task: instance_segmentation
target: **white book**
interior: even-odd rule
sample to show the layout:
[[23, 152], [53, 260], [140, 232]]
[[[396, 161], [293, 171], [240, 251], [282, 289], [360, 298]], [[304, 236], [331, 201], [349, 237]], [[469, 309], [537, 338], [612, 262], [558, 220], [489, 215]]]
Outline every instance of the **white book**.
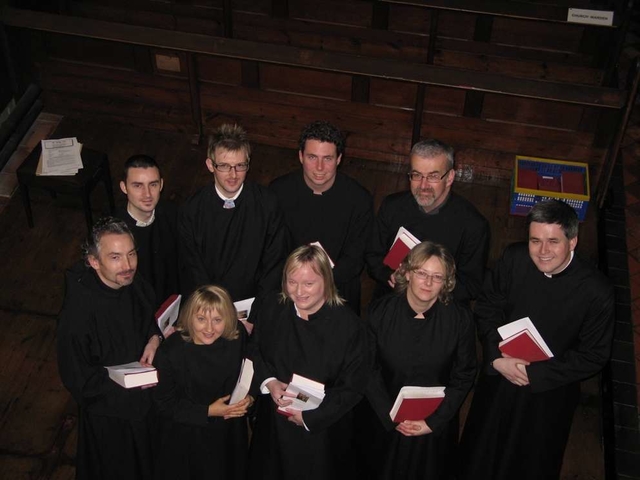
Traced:
[[287, 409], [302, 411], [312, 410], [320, 406], [325, 395], [324, 388], [324, 384], [315, 381], [297, 374], [293, 374], [292, 379], [285, 391], [294, 395], [296, 397], [288, 396], [283, 397], [287, 400], [293, 400], [291, 405], [284, 407], [278, 407], [278, 410], [285, 415], [290, 415]]
[[246, 397], [249, 391], [254, 373], [253, 363], [251, 359], [245, 358], [242, 363], [240, 374], [235, 387], [232, 393], [229, 401], [229, 405], [237, 403]]
[[243, 325], [248, 334], [251, 335], [253, 329], [253, 325], [247, 321], [251, 311], [252, 305], [254, 303], [255, 297], [245, 299], [233, 303], [237, 311], [238, 319]]
[[125, 364], [104, 367], [108, 370], [109, 377], [115, 382], [125, 388], [133, 388], [137, 387], [157, 384], [158, 380], [156, 368], [152, 367], [145, 367], [140, 364], [140, 362], [133, 362]]
[[505, 340], [525, 330], [527, 330], [537, 343], [548, 356], [550, 358], [554, 356], [550, 349], [529, 317], [524, 317], [520, 319], [509, 323], [498, 328], [498, 332], [503, 340]]
[[311, 242], [310, 245], [317, 246], [326, 254], [328, 259], [329, 259], [330, 265], [332, 269], [334, 268], [335, 264], [327, 252], [319, 241], [314, 241], [316, 242]]
[[421, 241], [405, 228], [402, 225], [398, 230], [396, 235], [392, 244], [399, 238], [411, 249], [421, 243]]

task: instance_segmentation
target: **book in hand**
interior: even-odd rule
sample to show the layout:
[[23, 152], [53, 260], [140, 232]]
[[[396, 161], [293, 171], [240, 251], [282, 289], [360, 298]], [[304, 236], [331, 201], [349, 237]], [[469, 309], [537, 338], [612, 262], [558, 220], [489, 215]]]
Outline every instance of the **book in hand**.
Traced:
[[420, 243], [420, 240], [403, 227], [401, 226], [398, 231], [391, 247], [389, 251], [383, 260], [383, 263], [395, 271], [399, 266], [400, 264], [411, 250], [413, 248]]
[[332, 269], [335, 267], [335, 264], [331, 258], [328, 253], [324, 248], [319, 241], [314, 241], [316, 242], [311, 242], [310, 245], [317, 246], [326, 254], [329, 261], [330, 265]]
[[245, 398], [249, 391], [254, 373], [253, 363], [251, 359], [245, 358], [242, 363], [241, 369], [238, 380], [229, 400], [229, 405], [235, 404]]
[[400, 423], [406, 420], [424, 420], [434, 413], [442, 402], [445, 396], [445, 386], [427, 387], [406, 386], [401, 388], [390, 412], [390, 416], [393, 422]]
[[286, 416], [290, 416], [292, 414], [286, 410], [290, 409], [300, 411], [312, 410], [321, 405], [325, 395], [324, 388], [324, 384], [315, 381], [297, 374], [293, 374], [292, 379], [285, 391], [295, 396], [286, 396], [285, 399], [292, 400], [292, 404], [285, 407], [278, 407], [278, 412]]
[[514, 358], [518, 358], [531, 362], [543, 361], [553, 357], [553, 354], [529, 317], [525, 317], [498, 328], [498, 332], [503, 340], [499, 345], [500, 351], [507, 355]]
[[108, 370], [108, 374], [111, 379], [123, 387], [128, 389], [143, 386], [151, 386], [157, 384], [158, 380], [156, 368], [152, 367], [145, 367], [140, 364], [140, 362], [133, 362], [125, 364], [104, 367]]
[[242, 323], [246, 330], [249, 335], [252, 333], [253, 328], [253, 324], [248, 322], [248, 318], [250, 314], [252, 305], [256, 297], [252, 297], [246, 299], [235, 302], [234, 303], [238, 316], [238, 320]]
[[165, 337], [168, 336], [169, 329], [174, 326], [178, 318], [181, 301], [181, 295], [174, 294], [168, 297], [159, 308], [155, 314], [155, 317], [159, 328]]

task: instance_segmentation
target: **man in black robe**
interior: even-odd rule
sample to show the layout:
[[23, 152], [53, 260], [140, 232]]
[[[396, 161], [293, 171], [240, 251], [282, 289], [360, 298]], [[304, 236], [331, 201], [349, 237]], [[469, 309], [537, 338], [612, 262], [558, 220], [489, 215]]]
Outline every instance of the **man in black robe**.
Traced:
[[250, 147], [245, 130], [237, 125], [224, 124], [209, 139], [208, 157], [206, 161], [207, 169], [213, 174], [214, 182], [198, 191], [185, 202], [179, 218], [179, 242], [183, 275], [181, 275], [183, 295], [188, 295], [199, 286], [207, 284], [218, 284], [226, 288], [234, 301], [254, 297], [262, 292], [276, 290], [280, 283], [283, 262], [289, 250], [289, 233], [285, 226], [275, 195], [267, 188], [245, 180], [250, 164]]
[[76, 478], [89, 480], [136, 479], [151, 479], [153, 424], [150, 412], [151, 401], [149, 390], [124, 388], [110, 379], [104, 367], [138, 361], [144, 365], [150, 365], [162, 337], [154, 320], [155, 298], [151, 286], [141, 277], [136, 276], [137, 256], [133, 237], [125, 223], [112, 217], [108, 217], [96, 223], [84, 247], [86, 264], [78, 264], [67, 272], [65, 299], [58, 326], [57, 351], [59, 371], [63, 383], [79, 405], [78, 440], [76, 460]]
[[154, 288], [158, 306], [171, 295], [180, 293], [178, 275], [177, 220], [178, 209], [172, 202], [160, 199], [163, 184], [163, 180], [159, 166], [153, 158], [146, 155], [134, 155], [125, 162], [120, 188], [127, 197], [127, 207], [117, 209], [115, 216], [125, 221], [133, 234], [138, 252], [138, 274], [148, 280]]
[[[575, 211], [568, 205], [556, 199], [535, 205], [528, 216], [529, 242], [511, 245], [504, 252], [475, 307], [479, 335], [483, 345], [484, 369], [476, 390], [461, 442], [463, 479], [488, 478], [496, 480], [557, 479], [560, 475], [564, 451], [580, 392], [580, 381], [598, 373], [609, 359], [613, 333], [614, 297], [612, 285], [600, 272], [574, 254], [578, 236], [578, 220]], [[529, 363], [524, 360], [502, 355], [498, 347], [500, 340], [497, 327], [528, 316], [553, 354], [548, 360]]]
[[377, 282], [374, 299], [390, 291], [394, 287], [393, 270], [382, 262], [392, 245], [401, 225], [421, 241], [427, 240], [444, 245], [454, 257], [456, 265], [456, 285], [453, 296], [457, 301], [468, 302], [476, 297], [481, 289], [489, 246], [490, 231], [488, 222], [469, 201], [451, 191], [455, 176], [453, 148], [437, 140], [422, 140], [413, 146], [410, 157], [411, 170], [409, 174], [410, 190], [389, 195], [383, 200], [374, 223], [372, 240], [365, 257], [369, 275]]
[[338, 128], [328, 122], [318, 121], [305, 126], [299, 141], [299, 159], [303, 170], [290, 173], [278, 178], [271, 183], [270, 188], [276, 193], [295, 247], [318, 241], [335, 264], [333, 271], [336, 286], [349, 307], [359, 314], [361, 289], [360, 276], [364, 266], [364, 253], [371, 234], [373, 215], [372, 199], [370, 193], [355, 180], [337, 171], [342, 159], [345, 144], [344, 138]]

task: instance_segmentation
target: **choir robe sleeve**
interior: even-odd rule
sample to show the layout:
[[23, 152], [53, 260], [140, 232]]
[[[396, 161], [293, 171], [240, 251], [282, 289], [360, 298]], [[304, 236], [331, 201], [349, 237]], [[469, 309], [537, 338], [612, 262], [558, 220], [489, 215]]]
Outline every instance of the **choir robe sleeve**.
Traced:
[[75, 401], [81, 406], [85, 407], [111, 396], [121, 393], [122, 388], [110, 379], [104, 366], [97, 364], [91, 360], [96, 356], [92, 351], [92, 347], [99, 345], [100, 341], [86, 326], [89, 313], [84, 309], [80, 303], [68, 302], [63, 308], [60, 316], [57, 340], [57, 354], [60, 377], [64, 385], [71, 393]]
[[511, 274], [514, 270], [513, 260], [507, 248], [503, 254], [502, 258], [497, 262], [493, 271], [485, 280], [485, 286], [482, 293], [476, 303], [474, 310], [478, 333], [483, 350], [484, 369], [486, 374], [494, 375], [499, 373], [489, 364], [494, 360], [503, 357], [497, 345], [501, 340], [497, 328], [507, 323], [506, 314], [509, 308], [508, 303], [508, 292], [511, 281]]
[[467, 225], [465, 227], [462, 240], [460, 242], [460, 250], [455, 252], [456, 272], [456, 286], [454, 290], [454, 296], [457, 300], [465, 302], [477, 298], [482, 290], [483, 282], [488, 254], [490, 241], [490, 229], [487, 221], [479, 215], [475, 216], [469, 216], [466, 220]]
[[182, 208], [179, 215], [178, 224], [178, 231], [179, 257], [181, 265], [180, 269], [181, 287], [183, 295], [187, 295], [194, 291], [198, 286], [212, 283], [206, 269], [204, 260], [199, 250], [196, 236], [197, 228], [196, 224], [197, 220], [195, 207], [187, 203]]
[[448, 424], [458, 413], [475, 380], [476, 370], [476, 334], [470, 310], [459, 308], [461, 318], [457, 341], [457, 346], [448, 384], [445, 390], [445, 398], [438, 408], [426, 421], [427, 425], [436, 433], [446, 428]]
[[208, 405], [195, 403], [189, 400], [184, 394], [180, 379], [182, 369], [177, 356], [171, 351], [183, 345], [176, 345], [175, 339], [172, 338], [158, 350], [154, 361], [154, 365], [158, 372], [159, 381], [153, 392], [155, 403], [160, 414], [170, 418], [177, 422], [195, 425], [205, 426], [208, 422]]
[[609, 360], [614, 330], [614, 289], [610, 286], [593, 290], [591, 297], [583, 300], [590, 303], [587, 316], [584, 320], [575, 346], [566, 350], [560, 355], [555, 356], [545, 361], [532, 363], [526, 369], [532, 391], [536, 393], [545, 391], [583, 380], [599, 372]]
[[364, 254], [371, 237], [373, 218], [373, 209], [371, 197], [367, 195], [367, 201], [359, 199], [353, 199], [357, 207], [353, 214], [347, 235], [344, 241], [344, 247], [339, 257], [334, 259], [335, 265], [333, 272], [336, 283], [345, 283], [360, 276], [364, 263]]
[[367, 270], [370, 276], [377, 282], [383, 285], [386, 285], [393, 270], [382, 262], [387, 254], [393, 239], [397, 231], [392, 231], [392, 226], [393, 220], [390, 216], [387, 199], [386, 198], [383, 202], [373, 223], [373, 229], [369, 246], [365, 255]]
[[368, 360], [365, 329], [363, 324], [351, 337], [339, 375], [331, 387], [325, 390], [325, 397], [318, 409], [302, 412], [303, 422], [311, 432], [327, 429], [355, 406], [361, 399], [364, 393], [367, 379], [370, 374], [370, 364]]
[[268, 198], [272, 206], [260, 262], [260, 270], [258, 286], [258, 295], [277, 290], [281, 282], [284, 263], [291, 249], [292, 242], [289, 231], [285, 223], [283, 214], [278, 205], [275, 196]]

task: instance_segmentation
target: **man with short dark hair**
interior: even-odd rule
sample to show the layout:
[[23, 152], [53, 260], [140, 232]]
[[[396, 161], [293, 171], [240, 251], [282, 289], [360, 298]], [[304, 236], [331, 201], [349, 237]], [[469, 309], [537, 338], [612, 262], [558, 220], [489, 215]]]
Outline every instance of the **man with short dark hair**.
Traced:
[[154, 319], [155, 299], [152, 287], [142, 278], [136, 275], [137, 255], [133, 236], [123, 221], [110, 217], [97, 221], [84, 247], [86, 264], [80, 263], [67, 272], [65, 300], [60, 316], [57, 334], [57, 350], [59, 373], [63, 383], [79, 405], [78, 440], [76, 463], [76, 478], [92, 480], [131, 479], [152, 479], [152, 452], [153, 424], [151, 416], [151, 400], [149, 390], [125, 389], [110, 379], [105, 367], [138, 361], [150, 366], [162, 337]]
[[[524, 242], [507, 247], [475, 305], [478, 333], [483, 345], [484, 366], [465, 426], [461, 445], [462, 455], [463, 479], [490, 478], [495, 480], [528, 479], [558, 479], [560, 474], [564, 451], [580, 393], [580, 381], [598, 373], [609, 359], [613, 333], [614, 295], [612, 285], [602, 273], [574, 254], [578, 239], [578, 219], [574, 209], [557, 199], [536, 204], [527, 217], [529, 236], [528, 244]], [[531, 362], [501, 354], [498, 343], [502, 340], [496, 328], [528, 316], [553, 354], [548, 360]]]
[[299, 142], [299, 159], [303, 169], [276, 178], [269, 187], [276, 193], [288, 227], [292, 234], [295, 247], [319, 241], [335, 264], [333, 274], [339, 293], [356, 313], [360, 312], [361, 281], [360, 277], [364, 264], [364, 253], [370, 237], [373, 214], [372, 198], [369, 192], [353, 179], [337, 171], [342, 159], [345, 143], [343, 135], [337, 127], [327, 122], [317, 121], [306, 126], [301, 134]]
[[289, 250], [289, 236], [274, 194], [265, 187], [245, 181], [250, 165], [251, 148], [245, 130], [238, 125], [224, 124], [210, 136], [206, 167], [213, 176], [213, 182], [198, 191], [185, 202], [179, 219], [179, 238], [182, 268], [181, 282], [184, 295], [189, 294], [199, 286], [214, 283], [225, 286], [234, 301], [254, 297], [264, 291], [276, 290], [280, 286], [282, 266]]
[[154, 288], [158, 305], [165, 301], [170, 295], [179, 293], [177, 231], [178, 208], [171, 202], [160, 198], [164, 184], [159, 165], [152, 157], [145, 155], [134, 155], [125, 161], [120, 189], [127, 197], [127, 207], [117, 209], [115, 216], [126, 222], [134, 236], [138, 252], [138, 273], [146, 278]]
[[404, 227], [421, 241], [427, 240], [444, 245], [454, 257], [456, 266], [456, 285], [453, 298], [467, 303], [478, 295], [481, 289], [489, 246], [490, 231], [488, 222], [469, 201], [451, 191], [455, 176], [454, 165], [454, 151], [452, 147], [438, 140], [430, 139], [417, 142], [411, 150], [409, 179], [410, 190], [389, 195], [383, 201], [374, 223], [372, 241], [365, 257], [369, 274], [377, 283], [374, 298], [390, 292], [394, 285], [393, 270], [382, 262], [392, 245], [400, 226]]

